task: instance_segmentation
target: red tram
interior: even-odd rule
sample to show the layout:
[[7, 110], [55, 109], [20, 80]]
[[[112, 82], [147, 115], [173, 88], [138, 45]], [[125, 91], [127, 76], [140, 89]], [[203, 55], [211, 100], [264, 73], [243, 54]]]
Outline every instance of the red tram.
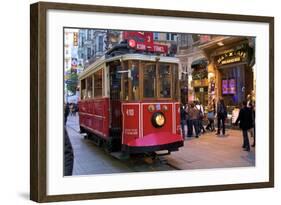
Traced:
[[162, 56], [151, 53], [147, 54], [137, 52], [130, 47], [130, 43], [125, 42], [114, 47], [80, 74], [79, 78], [80, 88], [79, 114], [80, 130], [88, 135], [99, 143], [105, 145], [109, 151], [121, 151], [127, 153], [149, 153], [161, 150], [173, 151], [177, 151], [179, 147], [183, 146], [183, 139], [181, 135], [180, 126], [179, 81], [179, 75], [178, 70], [179, 60], [174, 57]]

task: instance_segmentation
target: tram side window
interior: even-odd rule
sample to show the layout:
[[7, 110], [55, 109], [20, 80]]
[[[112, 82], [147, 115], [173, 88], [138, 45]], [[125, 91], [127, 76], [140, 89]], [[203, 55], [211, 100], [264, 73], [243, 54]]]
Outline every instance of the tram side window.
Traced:
[[[126, 73], [121, 73], [121, 90], [120, 95], [122, 100], [126, 101], [129, 100], [129, 82], [128, 73], [124, 72]], [[124, 61], [121, 65], [122, 66], [118, 69], [121, 69], [121, 71], [128, 71], [128, 61]]]
[[163, 98], [171, 98], [171, 77], [172, 77], [170, 65], [166, 64], [160, 64], [159, 67], [159, 87], [160, 97]]
[[146, 98], [154, 98], [156, 95], [156, 65], [154, 64], [149, 64], [145, 66], [143, 70], [143, 97]]
[[81, 81], [81, 100], [85, 99], [86, 97], [86, 80], [84, 79], [82, 80]]
[[93, 95], [92, 94], [93, 91], [92, 86], [92, 76], [90, 76], [86, 78], [87, 88], [87, 98], [92, 98]]
[[132, 61], [134, 62], [131, 62], [130, 68], [131, 72], [132, 88], [132, 100], [139, 100], [139, 66], [138, 62]]
[[100, 69], [100, 70], [94, 73], [94, 96], [97, 97], [101, 97], [103, 93], [103, 69]]

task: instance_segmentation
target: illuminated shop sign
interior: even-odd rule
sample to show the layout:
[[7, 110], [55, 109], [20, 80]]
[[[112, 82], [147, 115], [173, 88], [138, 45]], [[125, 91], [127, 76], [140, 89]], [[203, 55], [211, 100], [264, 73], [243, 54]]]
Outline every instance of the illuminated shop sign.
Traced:
[[76, 31], [73, 35], [73, 46], [78, 46], [78, 34]]
[[200, 80], [194, 80], [191, 82], [191, 86], [194, 87], [199, 87], [204, 86], [202, 87], [207, 86], [208, 86], [208, 79], [202, 79]]
[[231, 63], [240, 62], [241, 60], [241, 58], [239, 57], [234, 57], [236, 58], [227, 59], [219, 61], [217, 62], [222, 65]]
[[247, 49], [243, 47], [244, 48], [236, 49], [238, 50], [231, 49], [231, 50], [224, 53], [216, 57], [215, 61], [218, 66], [223, 65], [232, 64], [230, 63], [244, 62], [246, 61], [248, 56]]

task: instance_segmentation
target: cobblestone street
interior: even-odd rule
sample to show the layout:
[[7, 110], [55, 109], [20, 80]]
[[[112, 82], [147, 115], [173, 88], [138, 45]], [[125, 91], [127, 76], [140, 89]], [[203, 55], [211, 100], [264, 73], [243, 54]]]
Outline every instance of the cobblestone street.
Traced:
[[[215, 132], [208, 132], [198, 138], [190, 138], [185, 140], [184, 146], [178, 152], [173, 152], [169, 155], [160, 157], [157, 160], [153, 161], [148, 158], [144, 158], [140, 159], [136, 158], [125, 159], [121, 160], [114, 157], [101, 148], [96, 146], [93, 141], [85, 139], [79, 132], [78, 116], [68, 116], [67, 129], [73, 148], [75, 157], [74, 162], [73, 175], [105, 174], [116, 173], [141, 172], [154, 171], [166, 171], [178, 169], [185, 170], [193, 169], [216, 168], [244, 167], [255, 166], [255, 150], [253, 147], [250, 152], [243, 151], [242, 147], [242, 134], [240, 130], [236, 130], [228, 129], [225, 136], [219, 136], [215, 135]], [[251, 142], [253, 140], [249, 137]]]
[[[255, 150], [253, 147], [250, 152], [243, 151], [242, 147], [242, 132], [239, 130], [228, 129], [225, 136], [219, 135], [220, 136], [215, 135], [215, 132], [209, 132], [202, 135], [198, 138], [192, 138], [185, 140], [185, 144], [183, 148], [181, 148], [179, 152], [175, 152], [165, 158], [168, 160], [169, 164], [179, 168], [180, 169], [221, 168], [238, 167], [242, 167], [255, 166]], [[249, 137], [250, 141], [252, 143], [253, 138]]]
[[161, 158], [153, 162], [148, 158], [136, 159], [138, 158], [133, 158], [121, 160], [114, 157], [108, 153], [102, 148], [95, 145], [93, 141], [84, 138], [79, 132], [78, 117], [68, 116], [67, 129], [73, 147], [74, 155], [74, 160], [73, 175], [80, 175], [99, 174], [122, 173], [134, 172], [155, 171], [161, 171], [174, 170], [176, 169], [167, 164], [165, 159]]

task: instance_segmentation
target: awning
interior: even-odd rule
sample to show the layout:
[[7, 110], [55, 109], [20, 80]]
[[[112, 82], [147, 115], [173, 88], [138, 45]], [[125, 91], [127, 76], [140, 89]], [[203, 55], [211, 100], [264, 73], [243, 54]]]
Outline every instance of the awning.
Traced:
[[200, 58], [202, 59], [198, 59], [192, 62], [191, 67], [192, 68], [197, 68], [201, 67], [202, 68], [207, 66], [208, 64], [208, 60], [205, 58]]

